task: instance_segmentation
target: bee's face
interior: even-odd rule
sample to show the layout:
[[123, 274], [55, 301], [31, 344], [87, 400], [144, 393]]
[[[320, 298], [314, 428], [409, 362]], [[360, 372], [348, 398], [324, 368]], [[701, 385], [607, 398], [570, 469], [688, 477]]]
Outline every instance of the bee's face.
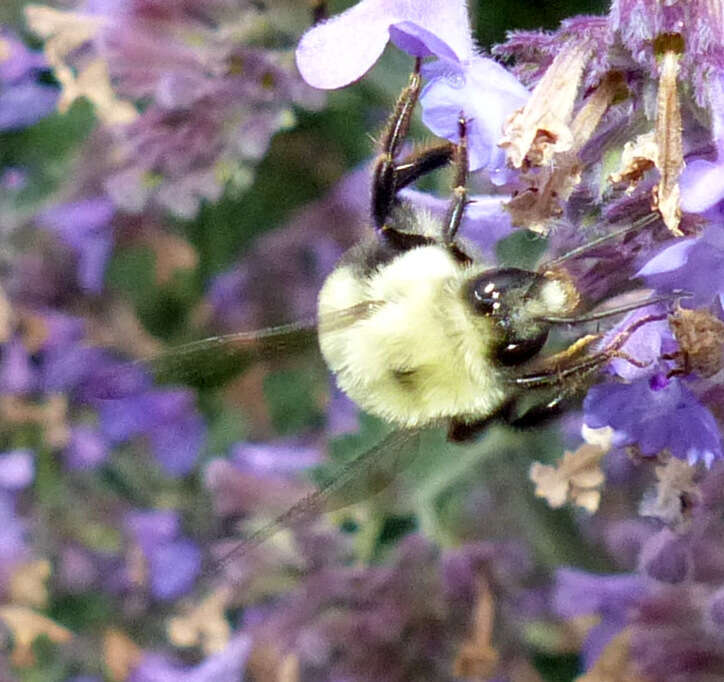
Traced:
[[494, 360], [505, 366], [519, 365], [537, 355], [545, 344], [549, 333], [550, 325], [534, 317], [533, 313], [544, 307], [543, 293], [551, 282], [538, 273], [514, 268], [488, 270], [469, 279], [463, 287], [463, 294], [473, 314], [493, 320], [498, 334], [493, 351]]

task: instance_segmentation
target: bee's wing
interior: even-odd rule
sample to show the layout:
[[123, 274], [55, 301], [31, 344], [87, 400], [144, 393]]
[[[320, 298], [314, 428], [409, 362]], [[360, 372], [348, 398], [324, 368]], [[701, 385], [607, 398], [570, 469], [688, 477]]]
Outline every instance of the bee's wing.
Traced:
[[376, 445], [351, 459], [328, 477], [317, 490], [304, 497], [269, 523], [263, 526], [217, 560], [214, 571], [233, 558], [247, 554], [283, 528], [302, 524], [323, 513], [343, 508], [379, 493], [393, 481], [397, 474], [409, 465], [420, 449], [420, 430], [398, 430], [392, 432]]
[[158, 383], [186, 384], [198, 388], [213, 388], [222, 385], [258, 361], [295, 355], [316, 347], [317, 327], [327, 332], [343, 328], [369, 315], [378, 304], [374, 302], [367, 302], [324, 316], [321, 320], [310, 319], [280, 326], [207, 338], [174, 348], [147, 359], [133, 362], [105, 373], [103, 384], [98, 397], [105, 399], [119, 398], [133, 392], [138, 384], [137, 376], [143, 372], [150, 374]]

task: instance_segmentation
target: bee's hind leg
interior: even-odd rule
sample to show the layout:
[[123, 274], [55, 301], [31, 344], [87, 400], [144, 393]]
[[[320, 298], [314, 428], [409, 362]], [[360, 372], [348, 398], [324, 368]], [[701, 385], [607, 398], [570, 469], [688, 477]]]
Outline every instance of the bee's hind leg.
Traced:
[[417, 59], [408, 84], [401, 93], [383, 130], [378, 145], [379, 151], [373, 171], [371, 211], [374, 226], [392, 247], [402, 251], [436, 241], [427, 236], [401, 231], [395, 224], [394, 209], [399, 206], [398, 192], [425, 175], [443, 167], [455, 159], [457, 146], [449, 142], [439, 142], [414, 151], [402, 160], [397, 159], [409, 131], [411, 121], [421, 88], [420, 59]]

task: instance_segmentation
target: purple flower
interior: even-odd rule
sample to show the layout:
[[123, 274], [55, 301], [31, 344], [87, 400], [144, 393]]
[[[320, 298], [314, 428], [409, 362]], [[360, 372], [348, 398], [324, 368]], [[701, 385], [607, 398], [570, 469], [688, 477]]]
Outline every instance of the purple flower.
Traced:
[[145, 436], [149, 439], [153, 453], [165, 473], [171, 476], [185, 475], [193, 468], [205, 437], [205, 426], [193, 403], [192, 393], [184, 390], [159, 390], [153, 389], [140, 394], [103, 402], [100, 407], [101, 432], [114, 443], [120, 443], [139, 436]]
[[192, 588], [201, 568], [201, 551], [196, 543], [180, 534], [178, 513], [169, 510], [164, 511], [131, 512], [126, 519], [127, 528], [143, 552], [149, 566], [151, 594], [157, 599], [168, 600], [176, 598], [186, 593]]
[[247, 659], [252, 647], [252, 642], [248, 635], [240, 634], [230, 640], [223, 650], [210, 656], [204, 661], [196, 666], [191, 667], [181, 665], [164, 656], [156, 654], [147, 654], [133, 670], [127, 681], [132, 682], [237, 682], [243, 678]]
[[640, 577], [633, 575], [595, 575], [569, 568], [561, 568], [556, 573], [553, 600], [554, 611], [561, 617], [569, 619], [583, 615], [596, 614], [601, 616], [601, 622], [590, 631], [584, 644], [583, 652], [585, 668], [590, 668], [608, 643], [627, 623], [631, 611], [645, 594], [644, 582]]
[[35, 82], [36, 73], [46, 68], [46, 64], [42, 54], [29, 50], [15, 37], [3, 29], [0, 33], [0, 131], [20, 129], [30, 126], [53, 111], [56, 107], [59, 93], [57, 88]]
[[423, 73], [429, 80], [422, 93], [420, 100], [423, 111], [423, 121], [431, 131], [440, 136], [456, 142], [458, 138], [458, 117], [463, 114], [468, 122], [467, 127], [470, 171], [485, 168], [490, 171], [495, 182], [501, 184], [508, 180], [508, 172], [505, 167], [506, 152], [498, 146], [504, 124], [512, 112], [524, 105], [530, 94], [516, 78], [495, 61], [474, 54], [465, 61], [442, 60], [423, 67]]
[[[466, 207], [459, 234], [462, 238], [470, 241], [477, 247], [487, 254], [491, 254], [497, 242], [511, 234], [513, 230], [510, 214], [504, 207], [505, 202], [510, 199], [506, 195], [472, 195]], [[418, 207], [423, 208], [442, 220], [450, 204], [449, 199], [439, 198], [428, 193], [406, 188], [399, 194], [406, 200]]]
[[664, 306], [658, 305], [640, 309], [628, 314], [610, 331], [606, 334], [600, 345], [605, 348], [621, 333], [630, 328], [636, 321], [649, 316], [655, 316], [663, 319], [647, 322], [634, 331], [620, 350], [646, 366], [638, 367], [624, 358], [615, 358], [609, 363], [608, 368], [611, 372], [619, 377], [628, 381], [650, 376], [658, 371], [667, 372], [670, 368], [666, 362], [661, 360], [661, 355], [674, 352], [678, 347], [666, 318], [666, 312]]
[[79, 284], [88, 292], [96, 294], [102, 290], [105, 268], [113, 246], [112, 220], [115, 212], [112, 202], [102, 196], [59, 205], [47, 211], [38, 218], [40, 225], [55, 232], [64, 243], [73, 250], [78, 259], [78, 269], [77, 276]]
[[207, 299], [212, 309], [214, 318], [226, 328], [230, 330], [239, 330], [252, 329], [254, 325], [254, 307], [245, 294], [250, 290], [252, 283], [248, 267], [242, 264], [216, 276], [213, 280], [207, 294]]
[[674, 584], [680, 583], [691, 576], [693, 563], [690, 551], [688, 547], [687, 538], [683, 537], [667, 528], [666, 527], [647, 540], [642, 549], [639, 561], [640, 566], [643, 572], [650, 577], [663, 583]]
[[660, 374], [648, 379], [640, 379], [630, 383], [606, 383], [592, 387], [584, 400], [584, 421], [589, 427], [598, 428], [609, 426], [614, 429], [613, 444], [619, 446], [636, 445], [643, 455], [652, 456], [666, 449], [679, 458], [694, 464], [701, 461], [710, 467], [714, 460], [724, 457], [718, 425], [710, 411], [704, 407], [681, 381], [674, 379], [660, 381]]
[[37, 370], [33, 366], [29, 354], [20, 338], [14, 337], [0, 348], [0, 391], [5, 394], [27, 394], [36, 388], [38, 381]]
[[92, 10], [103, 18], [101, 29], [92, 46], [107, 65], [115, 91], [125, 98], [144, 102], [143, 112], [126, 124], [113, 129], [117, 141], [103, 185], [116, 204], [129, 212], [140, 212], [151, 203], [184, 218], [194, 218], [203, 200], [218, 201], [229, 179], [237, 190], [246, 188], [252, 177], [251, 169], [263, 156], [274, 133], [294, 119], [289, 106], [295, 104], [315, 109], [321, 98], [304, 84], [288, 63], [283, 51], [248, 45], [238, 27], [242, 26], [262, 44], [270, 26], [254, 25], [254, 11], [227, 0], [205, 4], [202, 11], [193, 10], [181, 3], [156, 3], [151, 10], [145, 3], [96, 3]]
[[230, 459], [217, 458], [208, 463], [205, 472], [205, 482], [213, 496], [216, 513], [223, 516], [250, 512], [261, 508], [281, 511], [295, 502], [308, 491], [308, 486], [296, 481], [296, 474], [322, 461], [322, 453], [319, 447], [297, 440], [281, 439], [265, 443], [239, 443], [232, 448]]
[[457, 142], [459, 117], [462, 113], [468, 121], [470, 169], [474, 170], [486, 167], [501, 184], [506, 180], [504, 151], [497, 146], [504, 122], [511, 113], [525, 103], [530, 93], [496, 61], [477, 55], [472, 39], [465, 3], [458, 0], [443, 3], [431, 2], [411, 3], [404, 0], [364, 0], [342, 14], [312, 28], [302, 37], [297, 50], [297, 64], [305, 80], [316, 87], [327, 89], [342, 87], [363, 76], [377, 60], [389, 39], [406, 52], [419, 57], [436, 56], [440, 61], [424, 66], [423, 73], [429, 80], [420, 97], [424, 123], [437, 135]]
[[21, 129], [32, 125], [55, 110], [58, 98], [58, 90], [53, 87], [32, 82], [25, 82], [5, 88], [0, 93], [0, 131]]
[[708, 306], [716, 296], [724, 306], [724, 226], [718, 224], [709, 226], [700, 237], [678, 240], [646, 263], [635, 276], [644, 278], [649, 285], [661, 290], [682, 289], [690, 292], [694, 295], [692, 299], [686, 299], [694, 306]]
[[19, 515], [13, 494], [5, 491], [0, 491], [0, 594], [4, 593], [7, 587], [8, 581], [18, 563], [29, 558], [31, 550], [26, 533], [27, 522]]
[[724, 64], [718, 78], [712, 78], [712, 85], [710, 89], [710, 113], [712, 120], [712, 136], [716, 149], [716, 159], [712, 161], [707, 159], [699, 158], [688, 160], [679, 180], [681, 192], [681, 207], [683, 211], [695, 213], [703, 213], [711, 209], [724, 200]]
[[102, 349], [74, 343], [64, 346], [51, 346], [43, 356], [41, 386], [44, 391], [70, 393], [77, 402], [92, 402], [100, 389], [96, 384], [99, 380], [105, 383], [104, 371], [108, 369], [110, 361], [108, 355]]
[[69, 442], [63, 454], [67, 466], [71, 469], [88, 470], [93, 469], [102, 464], [108, 456], [109, 452], [107, 443], [98, 430], [88, 426], [81, 425], [72, 428]]
[[1, 171], [0, 172], [0, 188], [5, 191], [14, 193], [23, 190], [27, 184], [28, 174], [24, 169], [19, 167], [8, 167]]
[[22, 81], [35, 72], [47, 69], [47, 63], [42, 53], [30, 50], [8, 30], [0, 30], [0, 82], [7, 83], [16, 83]]
[[296, 54], [297, 65], [303, 77], [309, 84], [322, 89], [340, 88], [362, 77], [376, 62], [390, 39], [401, 49], [419, 57], [435, 55], [458, 61], [468, 60], [472, 55], [473, 47], [466, 5], [462, 0], [409, 2], [409, 0], [363, 0], [340, 15], [314, 26], [306, 32], [300, 41]]
[[275, 443], [255, 443], [247, 442], [239, 443], [232, 448], [231, 459], [239, 470], [252, 471], [262, 476], [267, 475], [286, 474], [298, 472], [320, 463], [322, 458], [322, 454], [319, 448], [291, 440], [283, 440]]
[[331, 396], [326, 412], [326, 429], [328, 434], [332, 437], [342, 436], [346, 434], [355, 433], [359, 430], [359, 409], [356, 404], [352, 401], [337, 387], [335, 382], [331, 382], [330, 388]]
[[0, 453], [0, 489], [11, 492], [23, 489], [32, 483], [35, 474], [34, 459], [33, 453], [27, 450], [16, 450], [4, 453]]
[[148, 557], [151, 581], [150, 585], [152, 594], [158, 599], [165, 600], [174, 599], [188, 592], [193, 586], [195, 580], [201, 570], [201, 552], [197, 544], [189, 539], [182, 538], [172, 542], [162, 543], [153, 548]]
[[329, 194], [300, 211], [289, 223], [262, 236], [256, 242], [239, 265], [220, 276], [210, 295], [214, 320], [223, 329], [231, 331], [257, 328], [310, 317], [316, 315], [316, 298], [325, 278], [332, 270], [344, 251], [358, 241], [369, 224], [369, 169], [365, 166], [349, 173], [338, 182]]

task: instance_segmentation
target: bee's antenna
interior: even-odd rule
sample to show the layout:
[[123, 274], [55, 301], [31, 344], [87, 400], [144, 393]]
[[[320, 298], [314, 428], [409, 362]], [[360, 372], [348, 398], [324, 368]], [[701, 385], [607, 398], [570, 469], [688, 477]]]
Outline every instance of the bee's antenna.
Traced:
[[624, 313], [661, 302], [667, 302], [693, 296], [690, 292], [677, 290], [669, 294], [655, 296], [632, 303], [623, 305], [608, 309], [569, 317], [545, 316], [536, 318], [552, 324], [579, 324], [598, 320]]
[[639, 230], [653, 223], [660, 218], [658, 213], [652, 212], [628, 225], [625, 227], [597, 238], [587, 243], [573, 249], [553, 260], [545, 263], [544, 268], [549, 269], [556, 267], [561, 264], [601, 245], [625, 235]]

